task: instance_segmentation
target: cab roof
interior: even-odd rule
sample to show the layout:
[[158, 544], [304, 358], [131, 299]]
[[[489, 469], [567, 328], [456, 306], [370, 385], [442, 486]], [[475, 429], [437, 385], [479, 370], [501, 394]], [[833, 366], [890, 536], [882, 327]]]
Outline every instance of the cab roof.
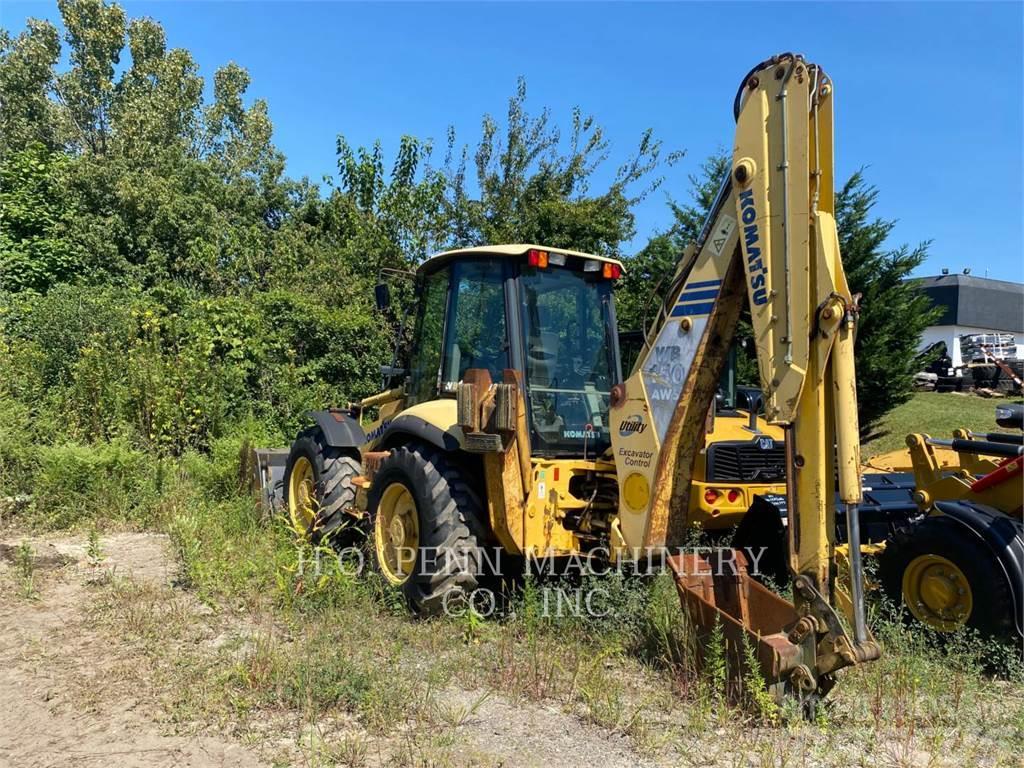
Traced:
[[549, 253], [564, 254], [570, 256], [615, 264], [622, 268], [622, 262], [618, 259], [561, 248], [556, 248], [535, 244], [504, 244], [502, 245], [483, 245], [446, 251], [433, 255], [420, 265], [417, 270], [418, 274], [433, 272], [449, 261], [458, 258], [475, 256], [508, 257], [523, 257], [532, 249], [543, 250]]

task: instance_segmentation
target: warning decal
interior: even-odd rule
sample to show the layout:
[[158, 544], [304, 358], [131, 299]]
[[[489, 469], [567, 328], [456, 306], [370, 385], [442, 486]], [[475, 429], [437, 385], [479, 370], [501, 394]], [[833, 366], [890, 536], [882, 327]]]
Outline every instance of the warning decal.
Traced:
[[735, 228], [736, 224], [735, 220], [727, 215], [723, 215], [715, 229], [711, 234], [709, 238], [712, 251], [716, 257], [720, 256], [730, 236]]

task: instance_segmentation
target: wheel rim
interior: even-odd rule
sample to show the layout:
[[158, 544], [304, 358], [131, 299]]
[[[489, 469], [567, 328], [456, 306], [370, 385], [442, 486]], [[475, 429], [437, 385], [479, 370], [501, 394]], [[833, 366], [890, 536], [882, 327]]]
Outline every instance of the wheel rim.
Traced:
[[294, 464], [289, 479], [289, 517], [292, 528], [301, 535], [306, 535], [312, 529], [316, 514], [315, 480], [312, 463], [306, 457], [299, 457]]
[[406, 582], [411, 574], [415, 565], [419, 538], [419, 520], [415, 502], [409, 490], [403, 484], [395, 482], [388, 486], [384, 491], [377, 509], [374, 527], [374, 540], [378, 563], [386, 579], [394, 585], [400, 585]]
[[946, 558], [932, 554], [925, 554], [913, 559], [908, 565], [903, 575], [902, 588], [905, 603], [915, 618], [931, 628], [942, 631], [954, 631], [965, 625], [973, 607], [973, 594], [966, 575], [956, 564]]

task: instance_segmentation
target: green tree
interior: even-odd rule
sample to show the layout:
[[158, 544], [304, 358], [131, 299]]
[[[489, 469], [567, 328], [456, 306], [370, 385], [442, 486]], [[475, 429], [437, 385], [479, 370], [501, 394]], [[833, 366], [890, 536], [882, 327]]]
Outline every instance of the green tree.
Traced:
[[[564, 136], [547, 111], [530, 116], [523, 83], [510, 100], [507, 122], [484, 117], [483, 139], [473, 148], [458, 145], [454, 127], [448, 133], [448, 154], [435, 164], [431, 142], [403, 136], [393, 162], [386, 164], [380, 143], [358, 149], [338, 137], [338, 173], [324, 194], [313, 182], [285, 178], [283, 157], [273, 144], [268, 104], [247, 97], [250, 79], [244, 68], [230, 62], [213, 73], [211, 99], [193, 56], [184, 49], [169, 49], [163, 29], [155, 20], [130, 18], [120, 6], [100, 0], [59, 0], [63, 39], [54, 25], [32, 20], [16, 38], [0, 31], [0, 354], [20, 365], [0, 367], [0, 394], [16, 402], [49, 439], [104, 440], [122, 437], [163, 453], [206, 448], [246, 417], [256, 417], [273, 433], [294, 431], [306, 410], [371, 394], [394, 345], [393, 332], [372, 307], [372, 288], [381, 267], [410, 269], [432, 253], [456, 245], [529, 240], [612, 255], [633, 233], [632, 205], [661, 182], [654, 174], [665, 153], [649, 132], [600, 190], [593, 181], [612, 153], [599, 125], [577, 109]], [[396, 286], [396, 306], [412, 305], [408, 287]]]
[[616, 291], [616, 312], [618, 327], [623, 331], [646, 331], [657, 316], [660, 301], [668, 287], [668, 282], [673, 275], [681, 253], [676, 237], [670, 231], [653, 236], [640, 252], [625, 259], [625, 273]]
[[634, 234], [633, 206], [662, 184], [655, 172], [662, 162], [672, 163], [682, 154], [674, 151], [662, 158], [663, 146], [649, 129], [642, 134], [636, 148], [615, 173], [606, 191], [592, 191], [595, 172], [608, 160], [610, 149], [602, 128], [579, 108], [574, 108], [566, 141], [546, 109], [534, 118], [526, 109], [526, 83], [520, 78], [515, 95], [509, 98], [507, 116], [503, 129], [493, 117], [485, 115], [482, 122], [482, 136], [473, 153], [473, 184], [468, 175], [469, 148], [457, 148], [454, 129], [450, 130], [445, 166], [448, 181], [447, 206], [450, 239], [454, 245], [509, 242], [529, 242], [614, 256]]
[[862, 432], [868, 436], [882, 416], [911, 397], [913, 377], [919, 368], [918, 350], [922, 333], [938, 316], [929, 299], [907, 277], [927, 258], [928, 241], [911, 248], [905, 243], [891, 250], [885, 246], [897, 222], [872, 216], [878, 196], [878, 189], [865, 181], [862, 170], [853, 174], [836, 196], [836, 216], [842, 257], [851, 291], [861, 294], [859, 323], [855, 347], [860, 421]]
[[68, 201], [65, 189], [69, 160], [64, 155], [50, 151], [37, 141], [22, 150], [6, 154], [0, 162], [0, 290], [43, 292], [56, 282], [75, 280], [81, 266], [80, 254], [65, 235], [64, 225], [68, 210]]
[[721, 186], [731, 168], [731, 159], [724, 149], [720, 148], [701, 163], [696, 174], [689, 174], [689, 202], [683, 203], [670, 199], [669, 205], [674, 217], [674, 223], [670, 231], [680, 252], [688, 244], [697, 240]]
[[115, 90], [114, 76], [125, 40], [125, 12], [116, 4], [107, 5], [100, 0], [58, 0], [58, 5], [65, 27], [71, 67], [56, 77], [56, 92], [64, 109], [62, 113], [69, 123], [68, 128], [76, 146], [82, 150], [98, 154], [106, 152]]
[[55, 132], [54, 105], [49, 96], [53, 83], [55, 66], [60, 54], [60, 42], [58, 32], [51, 24], [30, 19], [25, 30], [16, 38], [11, 38], [6, 30], [0, 29], [0, 100], [0, 158], [15, 148], [24, 148], [34, 143], [39, 143], [50, 149], [56, 148], [58, 139]]

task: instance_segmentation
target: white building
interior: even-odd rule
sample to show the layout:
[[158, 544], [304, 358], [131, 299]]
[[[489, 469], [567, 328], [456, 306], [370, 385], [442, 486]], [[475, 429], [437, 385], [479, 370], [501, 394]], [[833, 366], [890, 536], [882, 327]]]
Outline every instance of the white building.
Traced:
[[964, 274], [950, 274], [914, 279], [924, 292], [943, 313], [934, 325], [927, 328], [922, 335], [921, 350], [939, 342], [944, 342], [954, 368], [963, 364], [959, 342], [962, 335], [975, 334], [1011, 333], [1015, 336], [1018, 359], [1024, 359], [1024, 284], [978, 277]]
[[921, 338], [921, 348], [925, 349], [938, 342], [945, 342], [947, 352], [954, 367], [965, 365], [958, 339], [967, 334], [1011, 333], [1017, 338], [1017, 359], [1024, 359], [1024, 284], [978, 277], [971, 274], [938, 274], [929, 278], [914, 279], [937, 307], [941, 307], [943, 311], [935, 325], [927, 328]]

